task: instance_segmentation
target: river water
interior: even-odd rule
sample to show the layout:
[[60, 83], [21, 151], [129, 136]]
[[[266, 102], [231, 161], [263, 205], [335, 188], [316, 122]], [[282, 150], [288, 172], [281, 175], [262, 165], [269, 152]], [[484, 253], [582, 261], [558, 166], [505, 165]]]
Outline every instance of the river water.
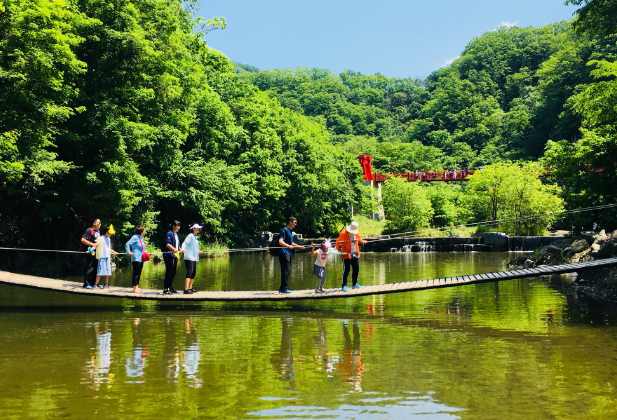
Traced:
[[[487, 418], [617, 418], [617, 321], [613, 310], [575, 301], [563, 291], [563, 277], [501, 282], [403, 294], [330, 301], [287, 304], [209, 304], [185, 307], [133, 306], [129, 301], [116, 308], [9, 308], [7, 300], [16, 301], [15, 293], [32, 304], [52, 302], [57, 297], [23, 290], [0, 289], [4, 307], [0, 315], [0, 418], [374, 418]], [[367, 285], [504, 269], [508, 254], [458, 253], [398, 254], [364, 254], [360, 281]], [[200, 289], [277, 289], [278, 267], [272, 256], [244, 255], [201, 261], [196, 286]], [[296, 257], [292, 283], [293, 288], [313, 288], [312, 259], [307, 255]], [[163, 266], [149, 265], [144, 272], [143, 286], [157, 287], [161, 281]], [[338, 286], [341, 263], [334, 259], [329, 266], [328, 287]], [[128, 273], [119, 269], [112, 280], [116, 284], [128, 284]], [[180, 289], [180, 272], [175, 287]]]

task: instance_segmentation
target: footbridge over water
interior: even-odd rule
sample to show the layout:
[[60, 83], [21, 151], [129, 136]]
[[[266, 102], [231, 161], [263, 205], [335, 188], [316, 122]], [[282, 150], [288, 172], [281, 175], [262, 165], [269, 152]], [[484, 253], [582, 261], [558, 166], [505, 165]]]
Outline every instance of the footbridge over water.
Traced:
[[421, 280], [365, 286], [344, 292], [339, 289], [328, 289], [323, 293], [318, 294], [311, 290], [302, 290], [294, 291], [288, 294], [280, 294], [274, 291], [202, 291], [187, 295], [182, 294], [170, 295], [164, 295], [158, 290], [144, 289], [138, 294], [133, 294], [130, 288], [120, 287], [112, 287], [105, 289], [85, 289], [81, 287], [81, 283], [63, 280], [40, 277], [0, 271], [0, 284], [11, 286], [42, 290], [57, 293], [70, 294], [96, 298], [145, 300], [165, 302], [198, 302], [202, 301], [223, 302], [251, 302], [313, 300], [348, 298], [373, 295], [408, 292], [492, 282], [601, 269], [617, 266], [617, 257], [586, 262], [539, 267], [534, 268], [466, 275], [425, 280]]

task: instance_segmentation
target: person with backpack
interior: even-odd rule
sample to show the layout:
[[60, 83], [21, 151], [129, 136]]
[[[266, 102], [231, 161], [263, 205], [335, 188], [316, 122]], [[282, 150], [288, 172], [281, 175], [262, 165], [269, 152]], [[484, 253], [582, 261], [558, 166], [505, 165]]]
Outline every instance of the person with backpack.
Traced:
[[281, 270], [281, 281], [279, 289], [279, 293], [290, 293], [289, 284], [293, 257], [296, 249], [302, 249], [302, 246], [294, 243], [294, 235], [293, 231], [297, 225], [297, 219], [294, 217], [290, 217], [286, 226], [279, 232], [278, 241], [278, 245], [280, 248], [278, 254]]
[[143, 263], [149, 261], [150, 255], [146, 250], [144, 242], [144, 236], [143, 236], [145, 229], [142, 225], [138, 225], [135, 230], [135, 234], [125, 243], [126, 252], [131, 256], [132, 274], [132, 281], [133, 293], [140, 293], [139, 283], [143, 267]]
[[350, 270], [352, 271], [352, 288], [354, 289], [362, 287], [358, 284], [360, 250], [360, 245], [366, 243], [362, 239], [359, 232], [359, 225], [357, 221], [353, 221], [341, 231], [336, 241], [336, 248], [342, 255], [344, 266], [342, 286], [341, 290], [346, 293], [347, 289], [347, 281]]
[[163, 258], [165, 265], [165, 272], [163, 294], [174, 294], [178, 292], [173, 287], [173, 280], [176, 274], [178, 261], [181, 250], [178, 234], [182, 224], [176, 220], [173, 221], [170, 231], [167, 232], [164, 245], [163, 254]]

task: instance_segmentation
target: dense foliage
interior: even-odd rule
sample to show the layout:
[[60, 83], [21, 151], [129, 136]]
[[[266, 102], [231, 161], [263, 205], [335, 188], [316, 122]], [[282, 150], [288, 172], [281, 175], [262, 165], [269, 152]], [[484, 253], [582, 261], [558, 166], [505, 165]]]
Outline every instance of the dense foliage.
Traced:
[[[463, 167], [480, 167], [506, 161], [540, 161], [547, 166], [543, 176], [545, 180], [560, 185], [567, 208], [617, 202], [617, 191], [612, 187], [617, 179], [617, 115], [615, 111], [617, 98], [617, 0], [567, 0], [581, 6], [575, 20], [536, 28], [503, 27], [485, 34], [471, 41], [459, 57], [450, 65], [434, 72], [424, 81], [345, 72], [339, 75], [316, 69], [260, 71], [251, 68], [241, 76], [273, 94], [287, 106], [324, 121], [339, 148], [352, 154], [367, 152], [373, 154], [376, 168], [385, 172]], [[617, 212], [605, 211], [592, 217], [607, 227], [614, 227]], [[571, 223], [590, 225], [589, 219], [574, 218]]]
[[208, 48], [190, 12], [190, 6], [179, 1], [79, 0], [54, 1], [6, 0], [0, 18], [0, 198], [1, 240], [8, 243], [35, 242], [64, 246], [75, 243], [79, 231], [94, 216], [122, 227], [124, 235], [138, 222], [152, 228], [174, 219], [205, 222], [209, 237], [242, 244], [261, 230], [277, 228], [290, 213], [298, 216], [305, 232], [331, 231], [342, 222], [357, 194], [354, 182], [359, 172], [356, 163], [329, 143], [329, 135], [322, 125], [280, 105], [278, 101], [238, 78], [233, 64], [226, 57]]
[[[205, 44], [208, 31], [225, 25], [219, 18], [205, 23], [193, 17], [193, 3], [179, 0], [1, 0], [0, 15], [0, 242], [16, 245], [23, 243], [69, 247], [89, 220], [97, 216], [117, 225], [125, 236], [135, 223], [144, 223], [152, 233], [174, 218], [205, 223], [208, 238], [228, 243], [247, 243], [262, 230], [277, 228], [289, 214], [299, 216], [303, 233], [330, 234], [347, 221], [352, 207], [368, 214], [375, 211], [374, 195], [360, 184], [356, 154], [371, 152], [377, 169], [386, 172], [464, 167], [483, 168], [467, 187], [408, 185], [393, 179], [383, 188], [389, 230], [449, 226], [482, 219], [536, 214], [536, 226], [502, 226], [513, 233], [536, 233], [554, 222], [540, 207], [561, 207], [560, 193], [568, 208], [616, 202], [617, 160], [617, 40], [614, 0], [567, 0], [582, 7], [574, 20], [538, 28], [500, 28], [474, 39], [452, 64], [436, 71], [423, 81], [346, 72], [337, 75], [318, 69], [260, 71], [254, 67], [237, 65]], [[498, 206], [488, 204], [484, 182], [495, 182], [512, 171]], [[595, 220], [614, 227], [615, 213], [603, 212]], [[544, 168], [523, 162], [540, 160]]]

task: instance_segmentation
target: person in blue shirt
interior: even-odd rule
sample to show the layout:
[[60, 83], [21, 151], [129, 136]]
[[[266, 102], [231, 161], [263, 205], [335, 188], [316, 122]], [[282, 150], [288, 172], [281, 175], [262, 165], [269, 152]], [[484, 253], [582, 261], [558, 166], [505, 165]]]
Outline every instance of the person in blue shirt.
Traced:
[[131, 258], [132, 270], [132, 281], [133, 293], [140, 293], [139, 283], [141, 274], [143, 267], [143, 261], [142, 257], [145, 251], [144, 237], [143, 237], [145, 229], [142, 225], [138, 225], [135, 230], [135, 234], [127, 242], [125, 246], [127, 254], [129, 254]]
[[295, 249], [302, 249], [302, 246], [294, 243], [294, 235], [293, 230], [297, 225], [297, 219], [291, 216], [288, 220], [287, 226], [282, 229], [279, 233], [278, 245], [282, 248], [279, 251], [279, 259], [281, 270], [281, 283], [279, 289], [279, 293], [290, 293], [289, 284], [293, 257], [295, 253]]
[[197, 238], [202, 228], [203, 227], [197, 224], [193, 224], [190, 228], [191, 233], [188, 234], [182, 244], [182, 250], [184, 254], [184, 258], [186, 269], [186, 274], [184, 294], [191, 294], [195, 292], [193, 288], [193, 282], [196, 275], [197, 265], [200, 255], [199, 242]]
[[163, 252], [163, 258], [166, 270], [165, 269], [164, 287], [163, 294], [174, 294], [178, 292], [173, 287], [173, 280], [176, 274], [179, 255], [181, 248], [178, 233], [181, 227], [181, 223], [175, 219], [171, 226], [171, 230], [167, 232]]

